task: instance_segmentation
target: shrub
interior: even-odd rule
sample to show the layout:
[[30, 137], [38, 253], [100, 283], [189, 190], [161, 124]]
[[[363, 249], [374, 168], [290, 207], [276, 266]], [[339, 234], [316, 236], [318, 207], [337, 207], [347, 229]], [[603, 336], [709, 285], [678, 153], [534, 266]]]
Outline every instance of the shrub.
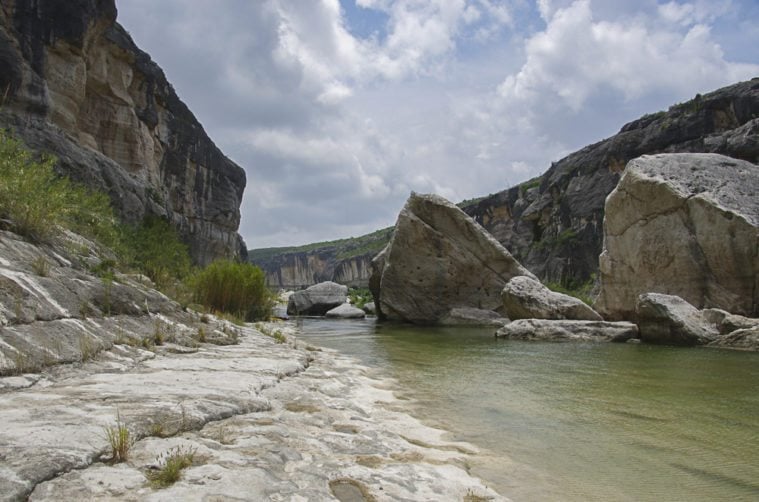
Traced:
[[266, 287], [264, 273], [260, 268], [248, 263], [241, 263], [228, 260], [217, 260], [204, 269], [196, 273], [188, 282], [193, 295], [194, 301], [214, 310], [238, 316], [248, 321], [269, 318], [273, 304], [273, 296]]
[[59, 227], [67, 228], [83, 235], [94, 238], [106, 246], [114, 246], [119, 240], [118, 226], [108, 198], [105, 194], [93, 192], [83, 186], [58, 175], [54, 170], [55, 158], [43, 155], [39, 160], [17, 140], [5, 131], [0, 131], [0, 216], [13, 222], [16, 232], [35, 240], [46, 240], [54, 236]]
[[126, 238], [129, 242], [131, 258], [135, 266], [145, 273], [160, 288], [168, 286], [172, 281], [184, 278], [190, 272], [191, 262], [187, 246], [181, 241], [175, 228], [165, 219], [151, 215], [146, 217], [140, 226], [130, 228], [126, 230]]

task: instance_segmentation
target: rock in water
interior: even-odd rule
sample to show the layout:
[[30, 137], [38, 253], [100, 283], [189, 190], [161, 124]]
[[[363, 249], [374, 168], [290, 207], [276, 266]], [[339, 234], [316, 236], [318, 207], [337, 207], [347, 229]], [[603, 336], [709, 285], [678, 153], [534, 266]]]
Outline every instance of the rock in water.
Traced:
[[523, 340], [560, 341], [625, 342], [638, 337], [638, 329], [635, 324], [627, 322], [612, 322], [576, 320], [521, 319], [508, 324], [497, 331], [495, 336], [513, 339]]
[[363, 310], [353, 306], [347, 303], [341, 305], [330, 310], [326, 312], [325, 316], [332, 318], [337, 318], [350, 319], [363, 318], [367, 315]]
[[439, 196], [412, 193], [399, 215], [392, 240], [372, 263], [373, 272], [369, 282], [380, 318], [423, 324], [436, 324], [455, 307], [469, 307], [500, 312], [504, 309], [499, 294], [507, 281], [517, 275], [534, 276], [517, 262], [505, 248], [481, 227], [456, 206]]
[[306, 315], [323, 316], [329, 311], [345, 303], [347, 299], [347, 294], [348, 290], [347, 286], [342, 285], [332, 282], [323, 282], [310, 287], [304, 290], [293, 293], [288, 300], [287, 313], [291, 315]]
[[676, 296], [653, 293], [648, 293], [640, 296], [636, 308], [641, 339], [645, 342], [651, 343], [675, 345], [701, 345], [709, 343], [715, 340], [719, 334], [714, 324], [700, 311], [684, 300]]
[[606, 318], [632, 318], [637, 298], [641, 293], [655, 292], [677, 295], [698, 308], [715, 307], [734, 313], [754, 316], [758, 313], [759, 295], [759, 198], [759, 167], [751, 163], [714, 154], [661, 154], [641, 157], [630, 161], [619, 184], [606, 201], [604, 228], [604, 248], [600, 257], [601, 291], [595, 308]]
[[506, 285], [501, 294], [506, 313], [510, 319], [565, 319], [602, 321], [601, 316], [585, 303], [578, 299], [568, 295], [552, 291], [537, 280], [522, 276], [518, 276], [510, 280]]

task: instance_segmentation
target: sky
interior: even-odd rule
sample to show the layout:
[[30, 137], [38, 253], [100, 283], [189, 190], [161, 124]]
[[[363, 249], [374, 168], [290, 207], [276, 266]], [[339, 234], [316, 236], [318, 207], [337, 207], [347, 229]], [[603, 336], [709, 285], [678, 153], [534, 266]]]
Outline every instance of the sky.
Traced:
[[615, 134], [624, 123], [726, 85], [759, 75], [759, 0], [248, 0], [117, 0], [118, 20], [163, 69], [182, 100], [188, 105], [216, 144], [248, 173], [239, 231], [250, 248], [296, 245], [360, 235], [392, 225], [410, 192], [436, 193], [456, 202], [497, 192], [543, 173], [553, 162], [584, 146]]

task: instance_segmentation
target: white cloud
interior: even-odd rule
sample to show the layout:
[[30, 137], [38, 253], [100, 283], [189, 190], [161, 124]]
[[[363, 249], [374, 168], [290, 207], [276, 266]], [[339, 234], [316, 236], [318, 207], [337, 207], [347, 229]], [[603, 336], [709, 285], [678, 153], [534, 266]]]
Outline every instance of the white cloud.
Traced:
[[[532, 36], [526, 43], [527, 60], [519, 72], [508, 76], [500, 87], [500, 93], [509, 102], [531, 102], [557, 96], [573, 111], [579, 111], [591, 96], [608, 89], [621, 93], [625, 100], [637, 99], [649, 93], [665, 91], [685, 95], [751, 77], [759, 71], [759, 66], [727, 62], [719, 45], [713, 40], [709, 27], [703, 24], [696, 24], [683, 31], [651, 28], [640, 19], [633, 19], [627, 22], [594, 20], [590, 0], [576, 0], [570, 6], [554, 12], [545, 30]], [[671, 15], [666, 20], [681, 19], [668, 10], [686, 8], [669, 6], [665, 10]], [[697, 12], [696, 7], [689, 4], [688, 12]]]

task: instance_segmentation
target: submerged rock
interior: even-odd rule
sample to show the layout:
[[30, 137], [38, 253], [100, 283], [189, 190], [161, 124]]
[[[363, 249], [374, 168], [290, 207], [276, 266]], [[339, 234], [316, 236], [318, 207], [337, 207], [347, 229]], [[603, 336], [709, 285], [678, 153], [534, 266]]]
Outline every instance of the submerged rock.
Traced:
[[424, 324], [436, 324], [454, 308], [465, 307], [499, 311], [503, 310], [500, 293], [507, 281], [517, 275], [534, 276], [520, 265], [502, 245], [456, 206], [439, 196], [412, 193], [399, 215], [392, 240], [372, 263], [373, 270], [370, 285], [381, 318]]
[[363, 310], [353, 306], [347, 303], [341, 305], [330, 310], [326, 312], [325, 317], [336, 318], [349, 318], [353, 319], [358, 318], [363, 318], [367, 315]]
[[638, 329], [635, 324], [627, 322], [613, 322], [577, 320], [522, 319], [511, 322], [497, 331], [495, 336], [512, 339], [525, 340], [558, 341], [626, 342], [638, 338]]
[[648, 293], [640, 296], [637, 303], [636, 309], [641, 338], [644, 342], [660, 344], [683, 345], [701, 345], [709, 343], [715, 340], [719, 334], [715, 326], [703, 313], [681, 298], [676, 296], [653, 293]]
[[632, 318], [638, 295], [654, 292], [676, 295], [698, 308], [717, 307], [737, 314], [754, 315], [759, 314], [759, 262], [756, 251], [759, 246], [759, 168], [751, 163], [713, 154], [662, 154], [641, 157], [631, 161], [617, 187], [606, 200], [604, 227], [604, 248], [600, 257], [601, 287], [596, 309], [607, 318]]
[[288, 300], [287, 313], [291, 315], [307, 315], [320, 316], [325, 315], [328, 311], [345, 303], [347, 299], [348, 287], [343, 285], [328, 281], [310, 287], [304, 290], [296, 292], [289, 296]]
[[506, 313], [510, 319], [566, 319], [602, 321], [602, 317], [590, 307], [580, 300], [568, 295], [552, 291], [537, 280], [528, 277], [518, 276], [510, 280], [503, 289], [501, 295]]

